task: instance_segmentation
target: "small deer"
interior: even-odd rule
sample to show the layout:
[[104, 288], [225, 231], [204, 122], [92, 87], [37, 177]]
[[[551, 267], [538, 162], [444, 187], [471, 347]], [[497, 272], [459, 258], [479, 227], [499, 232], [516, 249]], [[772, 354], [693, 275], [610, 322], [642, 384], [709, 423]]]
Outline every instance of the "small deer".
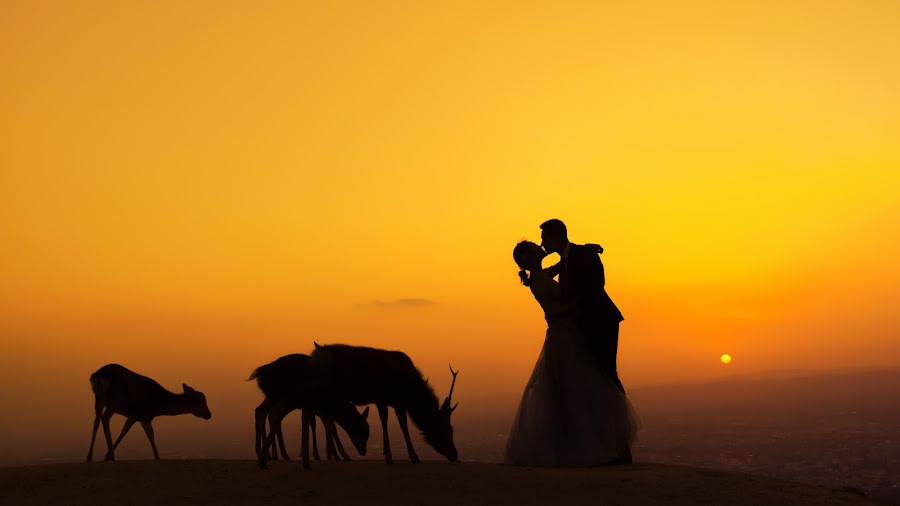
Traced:
[[[326, 459], [331, 460], [352, 460], [346, 452], [338, 435], [336, 425], [340, 425], [350, 436], [355, 448], [360, 455], [365, 456], [369, 432], [367, 423], [368, 409], [360, 414], [352, 403], [343, 403], [326, 408], [304, 409], [304, 401], [281, 398], [274, 402], [268, 413], [263, 415], [265, 419], [269, 419], [270, 432], [278, 442], [282, 457], [286, 460], [291, 460], [285, 449], [281, 425], [282, 419], [294, 409], [313, 413], [303, 423], [309, 426], [305, 429], [312, 432], [313, 446], [313, 459], [321, 460], [318, 450], [316, 439], [316, 415], [322, 419], [326, 438]], [[274, 444], [267, 444], [268, 436], [265, 434], [264, 421], [259, 430], [261, 437], [261, 445], [271, 446], [271, 455], [273, 460], [277, 459], [277, 452]]]
[[[451, 368], [452, 381], [448, 395], [440, 406], [433, 389], [407, 355], [401, 352], [343, 345], [332, 345], [322, 346], [315, 342], [315, 349], [311, 355], [309, 363], [310, 375], [319, 385], [323, 394], [331, 399], [349, 401], [359, 405], [373, 403], [377, 406], [383, 430], [383, 452], [385, 460], [389, 465], [393, 463], [387, 428], [388, 407], [393, 407], [406, 443], [409, 458], [414, 464], [420, 461], [412, 445], [407, 425], [407, 413], [422, 433], [426, 442], [450, 461], [457, 461], [458, 453], [454, 444], [451, 416], [459, 404], [451, 406], [453, 391], [458, 373]], [[304, 448], [309, 447], [305, 435], [302, 440]]]
[[[335, 422], [347, 431], [356, 449], [361, 455], [365, 455], [369, 432], [369, 427], [366, 421], [369, 412], [368, 407], [360, 414], [351, 402], [336, 403], [315, 409], [307, 400], [312, 396], [306, 391], [308, 355], [300, 354], [293, 354], [284, 356], [253, 371], [248, 381], [255, 379], [266, 397], [255, 410], [256, 453], [260, 453], [265, 445], [268, 449], [265, 421], [268, 416], [270, 428], [269, 436], [277, 439], [283, 458], [290, 460], [285, 448], [281, 427], [281, 422], [288, 413], [296, 409], [309, 410], [312, 414], [306, 422], [313, 432], [313, 453], [316, 460], [320, 460], [315, 433], [315, 416], [322, 418], [326, 436], [326, 455], [329, 460], [338, 458], [338, 450], [343, 460], [350, 460], [343, 447], [335, 426]], [[277, 451], [272, 444], [272, 459], [277, 458]], [[304, 453], [304, 462], [308, 464], [308, 459]]]
[[[114, 451], [135, 422], [140, 422], [149, 440], [155, 460], [160, 459], [155, 442], [152, 420], [158, 416], [171, 416], [190, 413], [207, 421], [212, 416], [208, 408], [205, 395], [183, 383], [183, 394], [172, 393], [150, 378], [137, 374], [118, 364], [109, 364], [102, 367], [90, 376], [90, 383], [95, 396], [95, 417], [87, 461], [91, 463], [98, 426], [102, 422], [108, 450], [104, 460], [114, 461]], [[114, 444], [112, 441], [109, 422], [114, 413], [127, 417], [123, 429]]]

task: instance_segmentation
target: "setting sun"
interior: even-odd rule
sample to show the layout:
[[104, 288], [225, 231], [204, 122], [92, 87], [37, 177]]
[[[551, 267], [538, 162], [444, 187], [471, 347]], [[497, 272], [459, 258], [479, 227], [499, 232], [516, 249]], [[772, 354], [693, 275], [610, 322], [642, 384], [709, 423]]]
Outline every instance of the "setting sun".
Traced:
[[732, 360], [731, 356], [728, 354], [723, 354], [720, 358], [721, 362], [724, 364], [729, 364]]

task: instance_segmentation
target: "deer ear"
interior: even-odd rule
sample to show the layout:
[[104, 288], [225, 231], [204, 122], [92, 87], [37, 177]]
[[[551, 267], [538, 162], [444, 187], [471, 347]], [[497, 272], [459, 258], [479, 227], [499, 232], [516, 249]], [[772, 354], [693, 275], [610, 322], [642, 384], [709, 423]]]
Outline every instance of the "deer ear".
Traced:
[[188, 392], [193, 392], [194, 390], [190, 387], [187, 385], [183, 383], [182, 385], [183, 387], [183, 391], [187, 393]]
[[321, 349], [322, 347], [321, 345], [314, 341], [314, 345], [316, 349]]
[[368, 406], [367, 406], [361, 415], [364, 420], [367, 419], [370, 410]]

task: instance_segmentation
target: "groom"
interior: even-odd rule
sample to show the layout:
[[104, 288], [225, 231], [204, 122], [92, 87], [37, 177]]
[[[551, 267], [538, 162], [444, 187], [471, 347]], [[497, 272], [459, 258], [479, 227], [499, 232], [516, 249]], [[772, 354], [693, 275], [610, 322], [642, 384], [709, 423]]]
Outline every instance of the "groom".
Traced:
[[564, 304], [572, 311], [589, 348], [597, 360], [601, 369], [607, 373], [615, 385], [624, 393], [624, 389], [618, 376], [616, 364], [619, 324], [624, 318], [604, 289], [605, 281], [604, 269], [599, 257], [597, 249], [569, 242], [565, 224], [557, 219], [551, 219], [541, 225], [542, 247], [549, 253], [558, 253], [562, 261], [558, 264], [559, 278]]

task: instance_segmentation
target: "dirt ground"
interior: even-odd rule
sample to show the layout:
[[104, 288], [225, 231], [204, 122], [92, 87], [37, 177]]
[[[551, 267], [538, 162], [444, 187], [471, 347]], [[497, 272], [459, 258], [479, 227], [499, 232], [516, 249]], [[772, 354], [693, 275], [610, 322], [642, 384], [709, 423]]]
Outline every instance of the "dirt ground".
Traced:
[[162, 461], [122, 461], [114, 463], [74, 463], [0, 469], [0, 505], [54, 504], [83, 505], [123, 504], [138, 505], [214, 504], [219, 505], [265, 504], [316, 505], [451, 505], [455, 506], [502, 505], [697, 505], [783, 505], [874, 504], [860, 495], [747, 474], [730, 473], [685, 467], [648, 464], [609, 468], [577, 469], [532, 469], [489, 464], [430, 462], [415, 465], [401, 461], [391, 467], [380, 461], [314, 462], [313, 471], [304, 471], [297, 462], [274, 461], [266, 472], [250, 460], [166, 460]]

